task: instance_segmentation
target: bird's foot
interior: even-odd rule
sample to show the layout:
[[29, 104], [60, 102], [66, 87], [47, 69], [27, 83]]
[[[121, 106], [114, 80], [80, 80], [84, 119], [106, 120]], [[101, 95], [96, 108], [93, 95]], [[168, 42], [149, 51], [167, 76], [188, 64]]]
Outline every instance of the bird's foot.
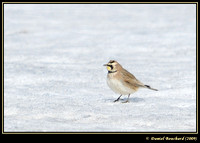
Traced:
[[121, 95], [115, 100], [113, 101], [115, 102], [119, 101], [119, 100], [122, 95]]
[[123, 102], [121, 103], [128, 103], [130, 101], [127, 100]]
[[120, 100], [118, 99], [117, 99], [112, 102], [116, 102]]

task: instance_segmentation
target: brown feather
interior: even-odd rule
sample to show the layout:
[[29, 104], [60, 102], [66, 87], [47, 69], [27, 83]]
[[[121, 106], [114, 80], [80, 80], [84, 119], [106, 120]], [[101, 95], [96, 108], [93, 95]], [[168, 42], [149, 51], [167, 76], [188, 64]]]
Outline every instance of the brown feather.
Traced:
[[142, 83], [137, 79], [136, 78], [136, 77], [125, 69], [124, 69], [122, 70], [121, 71], [121, 76], [122, 78], [121, 83], [122, 81], [124, 85], [128, 86], [128, 87], [133, 89], [136, 90], [140, 87], [144, 87], [144, 84]]

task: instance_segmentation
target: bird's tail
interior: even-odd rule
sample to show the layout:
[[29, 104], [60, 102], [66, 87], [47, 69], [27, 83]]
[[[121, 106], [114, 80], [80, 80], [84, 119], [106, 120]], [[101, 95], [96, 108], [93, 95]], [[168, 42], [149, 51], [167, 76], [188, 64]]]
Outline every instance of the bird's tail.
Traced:
[[159, 91], [156, 89], [152, 88], [148, 85], [143, 85], [147, 88], [155, 91]]

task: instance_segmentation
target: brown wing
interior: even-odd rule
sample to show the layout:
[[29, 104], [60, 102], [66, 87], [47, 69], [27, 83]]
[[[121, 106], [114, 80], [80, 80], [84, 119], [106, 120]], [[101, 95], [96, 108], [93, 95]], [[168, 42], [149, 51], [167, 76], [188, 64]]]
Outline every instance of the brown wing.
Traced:
[[139, 87], [144, 87], [144, 84], [142, 83], [138, 80], [137, 80], [135, 76], [126, 70], [124, 68], [121, 73], [122, 78], [123, 76], [123, 82], [122, 80], [123, 84], [124, 84], [129, 87], [132, 88], [136, 89], [135, 88], [137, 89]]

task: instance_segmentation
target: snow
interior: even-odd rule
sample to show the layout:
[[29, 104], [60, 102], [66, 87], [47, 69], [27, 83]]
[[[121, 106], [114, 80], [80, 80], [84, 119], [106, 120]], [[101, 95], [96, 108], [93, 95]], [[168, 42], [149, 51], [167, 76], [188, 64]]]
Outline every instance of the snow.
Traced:
[[[4, 132], [51, 132], [196, 132], [196, 6], [193, 4], [4, 4]], [[106, 79], [107, 71], [103, 65], [110, 60], [116, 60], [126, 69], [135, 75], [142, 82], [160, 91], [154, 91], [146, 89], [141, 89], [137, 92], [131, 95], [129, 103], [122, 103], [128, 96], [123, 96], [119, 102], [113, 102], [119, 95], [115, 94], [106, 84]]]

